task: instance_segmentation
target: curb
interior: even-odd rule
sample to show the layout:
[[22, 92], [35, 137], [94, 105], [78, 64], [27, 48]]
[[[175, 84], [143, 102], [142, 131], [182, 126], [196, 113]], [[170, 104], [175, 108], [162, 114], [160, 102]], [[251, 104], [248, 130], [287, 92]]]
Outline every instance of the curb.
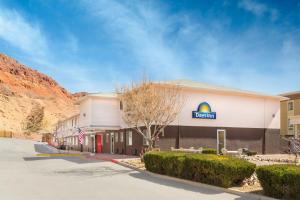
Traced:
[[61, 154], [57, 153], [50, 154], [44, 153], [40, 153], [42, 154], [36, 154], [37, 157], [79, 157], [83, 155], [80, 154], [69, 154], [59, 153]]
[[114, 163], [131, 169], [139, 172], [147, 174], [151, 176], [168, 180], [176, 181], [174, 182], [185, 184], [196, 187], [209, 189], [212, 190], [219, 192], [223, 192], [241, 196], [242, 197], [255, 199], [260, 200], [276, 200], [276, 199], [269, 197], [256, 194], [248, 193], [246, 193], [230, 189], [224, 188], [206, 184], [178, 178], [164, 175], [153, 173], [145, 170], [139, 169], [127, 164], [123, 163], [116, 159], [110, 159], [110, 161]]

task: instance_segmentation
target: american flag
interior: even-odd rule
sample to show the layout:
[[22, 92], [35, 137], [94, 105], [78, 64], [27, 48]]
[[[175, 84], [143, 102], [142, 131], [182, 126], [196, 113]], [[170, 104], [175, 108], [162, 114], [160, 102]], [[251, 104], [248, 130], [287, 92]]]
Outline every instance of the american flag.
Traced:
[[78, 134], [79, 143], [82, 144], [83, 144], [83, 138], [84, 132], [79, 128], [78, 127], [79, 136]]

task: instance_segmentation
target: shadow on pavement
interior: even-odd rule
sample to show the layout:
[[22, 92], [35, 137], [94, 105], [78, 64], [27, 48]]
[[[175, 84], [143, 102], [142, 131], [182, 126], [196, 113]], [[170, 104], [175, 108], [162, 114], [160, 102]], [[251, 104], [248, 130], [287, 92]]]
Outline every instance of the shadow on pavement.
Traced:
[[60, 152], [56, 149], [50, 146], [43, 144], [34, 144], [34, 148], [37, 153], [57, 153]]
[[[199, 193], [208, 194], [214, 195], [224, 193], [211, 189], [205, 188], [201, 188], [194, 186], [182, 183], [177, 182], [172, 180], [168, 180], [163, 178], [155, 177], [152, 176], [144, 173], [138, 172], [136, 173], [130, 173], [129, 175], [135, 178], [136, 178], [152, 182], [158, 184], [166, 186], [190, 191]], [[241, 200], [245, 200], [250, 198], [242, 197], [241, 196], [234, 199]]]
[[74, 156], [70, 157], [66, 156], [62, 156], [60, 157], [23, 157], [24, 161], [32, 161], [49, 160], [58, 160], [56, 159], [64, 160], [75, 163], [79, 164], [96, 163], [103, 162], [107, 162], [102, 160], [97, 160], [87, 159], [83, 157], [79, 156]]
[[89, 168], [73, 169], [56, 171], [55, 173], [60, 174], [72, 176], [83, 176], [100, 177], [107, 177], [121, 174], [125, 174], [130, 172], [134, 170], [131, 170], [127, 169], [117, 170], [111, 167], [107, 166], [97, 166], [99, 167]]

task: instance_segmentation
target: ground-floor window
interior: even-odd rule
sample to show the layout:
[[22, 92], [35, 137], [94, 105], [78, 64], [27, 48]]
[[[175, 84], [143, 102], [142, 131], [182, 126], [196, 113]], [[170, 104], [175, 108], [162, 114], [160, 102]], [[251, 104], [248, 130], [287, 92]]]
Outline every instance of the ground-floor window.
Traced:
[[72, 137], [72, 145], [75, 145], [75, 139], [76, 138]]
[[288, 119], [288, 129], [289, 131], [293, 131], [294, 130], [294, 126], [290, 121], [290, 119]]
[[148, 144], [149, 146], [149, 141], [144, 138], [146, 137], [143, 137], [143, 145], [147, 146]]
[[132, 131], [128, 131], [126, 135], [127, 137], [126, 136], [127, 140], [127, 145], [130, 146], [132, 145]]
[[123, 142], [124, 140], [123, 132], [120, 132], [120, 142]]
[[119, 133], [118, 132], [114, 133], [115, 135], [115, 142], [118, 142], [118, 139]]
[[223, 153], [221, 152], [224, 147], [226, 150], [226, 130], [222, 129], [218, 129], [217, 132], [217, 152], [219, 153]]
[[107, 133], [106, 136], [106, 143], [109, 143], [109, 133]]
[[78, 137], [75, 137], [75, 145], [78, 145]]
[[[146, 145], [144, 146], [149, 145], [149, 141], [145, 139], [144, 135], [143, 138], [143, 145]], [[147, 135], [146, 128], [145, 130], [144, 128], [143, 133], [146, 137]]]
[[88, 146], [88, 136], [85, 136], [85, 145]]

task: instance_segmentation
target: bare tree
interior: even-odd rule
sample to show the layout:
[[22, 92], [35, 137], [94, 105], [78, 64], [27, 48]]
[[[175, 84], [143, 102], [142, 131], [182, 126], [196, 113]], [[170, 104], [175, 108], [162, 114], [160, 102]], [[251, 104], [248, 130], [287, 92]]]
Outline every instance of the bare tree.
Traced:
[[176, 85], [160, 83], [154, 83], [144, 80], [139, 83], [134, 83], [130, 86], [126, 86], [120, 89], [117, 89], [118, 97], [119, 97], [123, 112], [122, 113], [122, 117], [125, 123], [130, 127], [136, 130], [147, 141], [149, 150], [153, 149], [154, 142], [158, 139], [160, 134], [164, 131], [165, 127], [174, 121], [178, 115], [182, 108], [184, 103], [185, 98], [183, 96], [180, 87]]
[[289, 139], [290, 147], [290, 152], [295, 155], [295, 163], [297, 163], [299, 154], [300, 154], [300, 139], [295, 137], [296, 138], [293, 138]]

